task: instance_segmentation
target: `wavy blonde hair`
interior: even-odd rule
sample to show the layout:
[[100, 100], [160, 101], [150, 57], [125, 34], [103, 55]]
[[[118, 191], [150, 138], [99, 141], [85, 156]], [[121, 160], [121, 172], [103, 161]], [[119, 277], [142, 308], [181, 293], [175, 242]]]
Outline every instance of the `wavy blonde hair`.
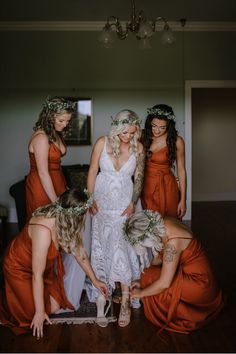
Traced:
[[[85, 221], [86, 207], [80, 215], [76, 212], [71, 212], [72, 209], [81, 206], [85, 205], [87, 200], [87, 195], [83, 192], [76, 189], [71, 189], [64, 192], [59, 198], [58, 202], [41, 207], [37, 208], [32, 215], [37, 217], [38, 216], [42, 216], [46, 218], [55, 218], [55, 225], [58, 238], [58, 242], [61, 248], [67, 253], [71, 253], [76, 256], [78, 251], [80, 256], [83, 257], [86, 252], [84, 248], [82, 239], [81, 234], [83, 230]], [[70, 213], [65, 212], [70, 208]]]
[[166, 232], [164, 221], [160, 213], [154, 211], [148, 210], [144, 210], [139, 212], [134, 213], [125, 223], [123, 228], [125, 240], [133, 247], [136, 253], [140, 258], [140, 268], [142, 272], [145, 267], [149, 267], [150, 261], [148, 254], [148, 248], [150, 248], [154, 257], [158, 257], [159, 253], [163, 248], [163, 244], [162, 239]]
[[121, 143], [118, 135], [122, 133], [125, 129], [130, 126], [134, 126], [136, 127], [136, 131], [133, 137], [130, 142], [130, 145], [129, 152], [132, 153], [134, 152], [137, 157], [138, 153], [138, 140], [140, 139], [141, 135], [140, 120], [138, 116], [134, 111], [126, 109], [125, 109], [117, 113], [117, 114], [113, 120], [109, 134], [108, 140], [110, 145], [112, 149], [112, 152], [115, 158], [118, 158], [120, 155], [120, 145]]

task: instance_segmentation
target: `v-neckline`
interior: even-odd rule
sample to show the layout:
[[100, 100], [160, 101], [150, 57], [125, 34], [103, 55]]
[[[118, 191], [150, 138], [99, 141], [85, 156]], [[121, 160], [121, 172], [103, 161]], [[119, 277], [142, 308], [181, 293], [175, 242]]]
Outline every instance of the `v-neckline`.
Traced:
[[152, 151], [152, 154], [158, 153], [159, 152], [168, 147], [167, 146], [166, 144], [165, 146], [158, 150], [151, 151], [150, 149], [151, 153]]
[[117, 172], [120, 172], [122, 169], [128, 162], [132, 155], [131, 153], [129, 157], [126, 161], [125, 161], [119, 169], [116, 169], [112, 160], [106, 150], [106, 153], [108, 157], [108, 158], [110, 161], [114, 170]]
[[128, 162], [133, 154], [133, 153], [129, 155], [128, 159], [125, 161], [119, 169], [116, 169], [112, 160], [109, 155], [107, 151], [107, 138], [105, 141], [104, 147], [105, 153], [106, 153], [111, 164], [115, 172], [120, 172], [122, 169]]

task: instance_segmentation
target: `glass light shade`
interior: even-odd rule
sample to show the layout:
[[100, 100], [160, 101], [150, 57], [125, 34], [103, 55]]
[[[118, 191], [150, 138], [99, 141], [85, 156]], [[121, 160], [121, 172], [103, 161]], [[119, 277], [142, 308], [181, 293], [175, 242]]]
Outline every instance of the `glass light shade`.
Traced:
[[168, 27], [169, 28], [164, 28], [164, 29], [161, 35], [161, 42], [164, 44], [171, 44], [175, 41], [175, 37], [171, 29]]
[[114, 31], [113, 32], [111, 28], [104, 28], [98, 38], [99, 42], [101, 43], [103, 47], [107, 48], [111, 48], [116, 38], [116, 35]]
[[146, 22], [141, 22], [137, 35], [137, 37], [142, 39], [143, 38], [147, 38], [152, 36], [153, 35], [153, 31], [152, 27], [149, 22], [145, 21]]

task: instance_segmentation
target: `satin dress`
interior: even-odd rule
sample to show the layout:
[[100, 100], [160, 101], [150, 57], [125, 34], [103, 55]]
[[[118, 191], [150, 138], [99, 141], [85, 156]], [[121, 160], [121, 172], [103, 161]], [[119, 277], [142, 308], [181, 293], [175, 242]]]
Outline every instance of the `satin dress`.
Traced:
[[145, 170], [144, 181], [143, 189], [141, 197], [141, 201], [143, 209], [147, 209], [157, 211], [163, 216], [171, 216], [177, 218], [177, 211], [179, 200], [179, 190], [177, 182], [175, 177], [169, 165], [168, 156], [168, 148], [167, 146], [154, 153], [146, 160]]
[[[189, 333], [203, 326], [216, 317], [224, 305], [224, 297], [215, 279], [211, 266], [205, 253], [199, 241], [194, 237], [185, 250], [181, 253], [179, 264], [174, 278], [170, 287], [156, 295], [143, 297], [144, 311], [146, 318], [161, 330], [164, 329], [175, 332], [184, 333]], [[152, 266], [145, 269], [141, 276], [141, 288], [145, 288], [159, 278], [161, 273], [161, 266]]]
[[[3, 262], [3, 268], [5, 287], [1, 295], [0, 308], [0, 319], [3, 325], [10, 327], [17, 335], [29, 331], [31, 322], [35, 313], [35, 309], [32, 286], [32, 242], [28, 232], [28, 224], [26, 224], [22, 231], [12, 241], [8, 247]], [[50, 296], [54, 298], [62, 308], [74, 309], [72, 305], [67, 298], [65, 293], [63, 280], [64, 274], [64, 268], [60, 252], [56, 248], [52, 240], [47, 255], [46, 265], [44, 273], [44, 295], [45, 311], [48, 315], [51, 313]], [[56, 272], [55, 270], [56, 263]]]
[[[26, 199], [27, 221], [31, 218], [33, 211], [37, 208], [51, 203], [41, 183], [34, 154], [29, 151], [30, 167], [30, 172], [27, 177], [26, 182]], [[61, 195], [66, 189], [66, 183], [65, 178], [61, 169], [61, 161], [62, 153], [59, 147], [58, 147], [53, 143], [51, 143], [49, 148], [48, 157], [48, 168], [51, 179], [57, 196]]]

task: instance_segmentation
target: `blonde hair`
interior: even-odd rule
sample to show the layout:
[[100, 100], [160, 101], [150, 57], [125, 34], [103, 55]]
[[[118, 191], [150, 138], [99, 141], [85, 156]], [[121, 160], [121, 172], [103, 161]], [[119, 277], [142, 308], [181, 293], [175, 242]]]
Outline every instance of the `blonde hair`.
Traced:
[[137, 254], [140, 258], [141, 266], [141, 271], [143, 271], [144, 267], [148, 267], [150, 265], [150, 261], [148, 257], [148, 253], [147, 248], [151, 248], [154, 257], [158, 256], [159, 252], [163, 249], [163, 245], [162, 238], [166, 233], [163, 217], [159, 213], [149, 210], [143, 210], [135, 213], [125, 222], [124, 227], [124, 237], [134, 249]]
[[141, 131], [140, 124], [141, 122], [138, 116], [134, 111], [126, 109], [120, 111], [115, 117], [112, 122], [111, 128], [109, 134], [109, 138], [108, 136], [110, 146], [111, 146], [114, 157], [118, 158], [120, 155], [120, 140], [118, 135], [122, 133], [128, 126], [135, 126], [136, 128], [136, 132], [135, 132], [133, 137], [130, 142], [130, 153], [134, 152], [137, 157], [138, 153], [138, 139], [139, 141], [141, 135]]
[[[81, 233], [84, 227], [85, 218], [86, 212], [89, 206], [87, 196], [85, 193], [75, 189], [71, 189], [64, 192], [59, 198], [58, 202], [41, 207], [40, 207], [34, 211], [33, 216], [43, 216], [46, 218], [55, 218], [55, 225], [58, 238], [58, 242], [61, 248], [67, 253], [71, 253], [76, 256], [79, 251], [79, 255], [83, 257], [85, 251], [82, 240]], [[80, 211], [78, 213], [78, 206], [79, 208]]]

